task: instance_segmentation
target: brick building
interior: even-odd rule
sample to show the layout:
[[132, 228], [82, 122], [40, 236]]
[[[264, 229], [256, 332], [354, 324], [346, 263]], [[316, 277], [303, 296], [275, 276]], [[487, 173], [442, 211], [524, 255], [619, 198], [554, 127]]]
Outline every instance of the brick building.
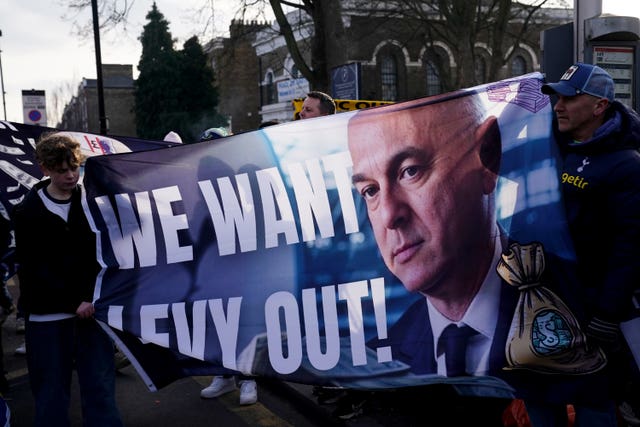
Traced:
[[216, 77], [216, 85], [219, 96], [218, 112], [229, 119], [229, 127], [235, 134], [256, 129], [261, 124], [261, 118], [259, 114], [261, 103], [259, 86], [260, 82], [260, 64], [253, 45], [256, 36], [260, 31], [268, 28], [269, 24], [254, 21], [246, 22], [234, 20], [230, 24], [228, 38], [217, 38], [206, 44], [204, 49], [210, 59], [210, 63]]
[[[107, 133], [111, 135], [126, 136], [136, 136], [136, 130], [134, 106], [135, 99], [134, 90], [134, 83], [132, 65], [126, 64], [102, 64], [104, 102], [105, 106], [105, 114], [107, 118]], [[84, 78], [78, 88], [78, 92], [65, 107], [61, 121], [57, 127], [62, 129], [95, 133], [100, 133], [97, 88], [97, 80]]]

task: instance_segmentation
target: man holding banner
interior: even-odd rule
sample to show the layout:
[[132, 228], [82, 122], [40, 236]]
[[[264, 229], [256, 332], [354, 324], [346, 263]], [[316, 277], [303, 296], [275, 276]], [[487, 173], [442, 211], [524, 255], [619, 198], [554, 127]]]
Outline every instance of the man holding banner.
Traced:
[[[640, 282], [640, 158], [637, 150], [640, 145], [640, 117], [615, 99], [615, 84], [613, 78], [601, 67], [577, 62], [569, 68], [558, 82], [542, 85], [542, 93], [558, 96], [554, 109], [557, 120], [558, 140], [563, 159], [561, 178], [566, 214], [577, 257], [579, 284], [584, 295], [587, 324], [586, 332], [590, 340], [605, 350], [608, 362], [598, 387], [599, 395], [605, 396], [598, 401], [576, 402], [576, 422], [580, 425], [616, 425], [616, 413], [612, 398], [621, 393], [624, 383], [629, 380], [629, 367], [637, 374], [637, 366], [630, 361], [627, 345], [621, 332], [621, 324], [639, 316], [638, 301], [633, 302], [633, 294]], [[533, 421], [557, 421], [560, 426], [567, 412], [528, 401], [527, 406]], [[628, 397], [637, 397], [638, 389], [628, 392]], [[631, 343], [638, 349], [637, 339], [631, 339]]]

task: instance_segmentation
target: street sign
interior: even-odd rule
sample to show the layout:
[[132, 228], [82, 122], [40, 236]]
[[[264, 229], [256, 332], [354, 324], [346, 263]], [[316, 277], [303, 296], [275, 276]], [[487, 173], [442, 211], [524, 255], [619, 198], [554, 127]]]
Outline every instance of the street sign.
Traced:
[[23, 114], [23, 122], [26, 124], [46, 126], [47, 125], [45, 90], [31, 90], [22, 90]]
[[332, 97], [339, 99], [359, 99], [360, 95], [360, 63], [350, 63], [331, 69], [331, 81]]

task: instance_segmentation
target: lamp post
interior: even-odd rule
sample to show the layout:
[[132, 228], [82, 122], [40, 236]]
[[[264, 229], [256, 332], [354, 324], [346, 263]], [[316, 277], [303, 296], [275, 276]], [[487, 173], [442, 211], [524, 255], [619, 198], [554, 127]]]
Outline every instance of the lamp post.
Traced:
[[107, 126], [105, 109], [103, 85], [102, 66], [101, 58], [100, 39], [98, 15], [97, 0], [91, 0], [92, 9], [93, 27], [94, 33], [95, 53], [96, 61], [98, 106], [99, 112], [100, 134], [105, 136], [107, 133]]
[[[4, 115], [4, 119], [6, 122], [7, 118], [6, 107], [5, 95], [6, 93], [4, 87], [1, 56], [2, 51], [0, 48], [0, 80], [2, 95], [2, 99]], [[0, 37], [2, 36], [2, 32], [0, 29]]]
[[602, 12], [602, 0], [574, 0], [574, 34], [574, 61], [582, 62], [585, 60], [584, 53], [585, 35], [584, 31], [585, 25], [585, 20], [600, 15]]

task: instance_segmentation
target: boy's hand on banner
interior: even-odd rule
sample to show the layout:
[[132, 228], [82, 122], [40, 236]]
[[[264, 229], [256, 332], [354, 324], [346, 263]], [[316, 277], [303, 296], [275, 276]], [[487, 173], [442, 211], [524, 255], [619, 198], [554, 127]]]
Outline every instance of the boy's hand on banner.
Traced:
[[91, 302], [82, 302], [79, 306], [76, 311], [76, 313], [79, 317], [84, 319], [92, 317], [95, 312], [95, 308]]

